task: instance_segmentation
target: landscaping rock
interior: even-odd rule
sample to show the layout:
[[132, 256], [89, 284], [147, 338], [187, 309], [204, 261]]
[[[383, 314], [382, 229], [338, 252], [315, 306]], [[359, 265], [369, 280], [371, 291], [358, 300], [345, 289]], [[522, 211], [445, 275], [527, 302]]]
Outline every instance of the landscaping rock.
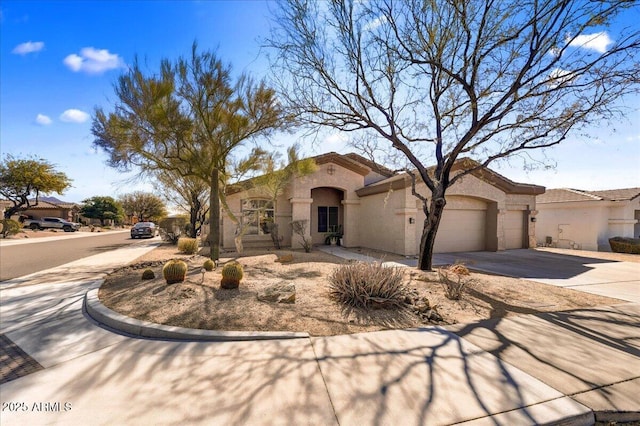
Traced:
[[267, 287], [257, 294], [257, 299], [260, 301], [272, 303], [285, 303], [290, 304], [295, 303], [296, 295], [295, 285], [291, 283], [282, 282]]
[[293, 261], [293, 254], [287, 254], [279, 257], [275, 260], [275, 262], [284, 263], [289, 263]]

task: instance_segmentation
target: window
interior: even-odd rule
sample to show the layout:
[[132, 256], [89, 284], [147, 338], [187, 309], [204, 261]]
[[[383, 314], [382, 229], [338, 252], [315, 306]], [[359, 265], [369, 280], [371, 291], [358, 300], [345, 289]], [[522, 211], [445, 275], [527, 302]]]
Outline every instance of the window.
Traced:
[[318, 206], [318, 232], [337, 232], [339, 228], [338, 217], [338, 207], [326, 206]]
[[275, 212], [273, 204], [270, 200], [252, 199], [242, 200], [241, 207], [243, 227], [247, 225], [246, 235], [265, 235], [270, 233], [270, 224], [274, 222]]

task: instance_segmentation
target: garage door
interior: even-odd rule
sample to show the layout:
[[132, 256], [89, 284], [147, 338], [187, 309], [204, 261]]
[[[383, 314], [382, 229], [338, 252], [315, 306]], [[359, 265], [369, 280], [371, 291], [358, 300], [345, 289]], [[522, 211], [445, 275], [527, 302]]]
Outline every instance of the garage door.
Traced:
[[486, 210], [463, 210], [445, 209], [441, 220], [434, 247], [434, 252], [438, 253], [472, 251], [484, 251], [486, 246], [485, 238]]
[[524, 242], [525, 242], [524, 236], [525, 212], [520, 210], [508, 210], [505, 215], [504, 222], [505, 248], [508, 249], [516, 249], [525, 248]]

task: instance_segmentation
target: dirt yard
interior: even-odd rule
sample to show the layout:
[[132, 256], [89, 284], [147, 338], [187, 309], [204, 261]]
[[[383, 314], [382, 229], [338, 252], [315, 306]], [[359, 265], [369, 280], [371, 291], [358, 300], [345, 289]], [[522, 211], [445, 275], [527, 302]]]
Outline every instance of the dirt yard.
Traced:
[[[460, 301], [448, 300], [435, 272], [424, 272], [411, 268], [403, 268], [405, 282], [415, 300], [428, 301], [443, 321], [425, 321], [413, 309], [397, 310], [380, 309], [367, 311], [344, 308], [331, 298], [328, 289], [328, 278], [333, 269], [348, 261], [319, 251], [308, 253], [297, 251], [247, 251], [241, 257], [234, 253], [222, 254], [221, 264], [236, 258], [244, 267], [244, 277], [238, 290], [220, 290], [221, 266], [211, 272], [203, 272], [201, 268], [206, 257], [179, 255], [175, 246], [165, 244], [108, 276], [99, 291], [99, 299], [108, 307], [124, 315], [161, 324], [201, 329], [259, 331], [305, 331], [314, 336], [345, 334], [396, 328], [408, 328], [434, 324], [467, 323], [489, 318], [617, 304], [619, 300], [513, 278], [472, 273], [473, 282]], [[277, 283], [294, 283], [296, 292], [295, 304], [261, 302], [257, 298], [258, 292], [268, 286]], [[167, 285], [162, 277], [162, 262], [172, 258], [183, 258], [188, 262], [189, 272], [184, 283]], [[149, 266], [155, 273], [156, 279], [141, 280], [142, 271]], [[291, 262], [279, 263], [277, 257], [292, 258]]]

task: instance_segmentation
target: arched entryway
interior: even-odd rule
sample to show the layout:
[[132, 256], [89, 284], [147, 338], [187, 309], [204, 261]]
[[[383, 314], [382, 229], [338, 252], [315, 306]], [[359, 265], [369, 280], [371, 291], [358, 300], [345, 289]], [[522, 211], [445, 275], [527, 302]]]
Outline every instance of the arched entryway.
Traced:
[[311, 197], [313, 201], [311, 205], [311, 223], [310, 230], [313, 244], [324, 244], [326, 237], [329, 233], [338, 232], [343, 230], [344, 220], [344, 214], [342, 202], [344, 199], [344, 191], [336, 188], [328, 187], [319, 187], [311, 190]]

